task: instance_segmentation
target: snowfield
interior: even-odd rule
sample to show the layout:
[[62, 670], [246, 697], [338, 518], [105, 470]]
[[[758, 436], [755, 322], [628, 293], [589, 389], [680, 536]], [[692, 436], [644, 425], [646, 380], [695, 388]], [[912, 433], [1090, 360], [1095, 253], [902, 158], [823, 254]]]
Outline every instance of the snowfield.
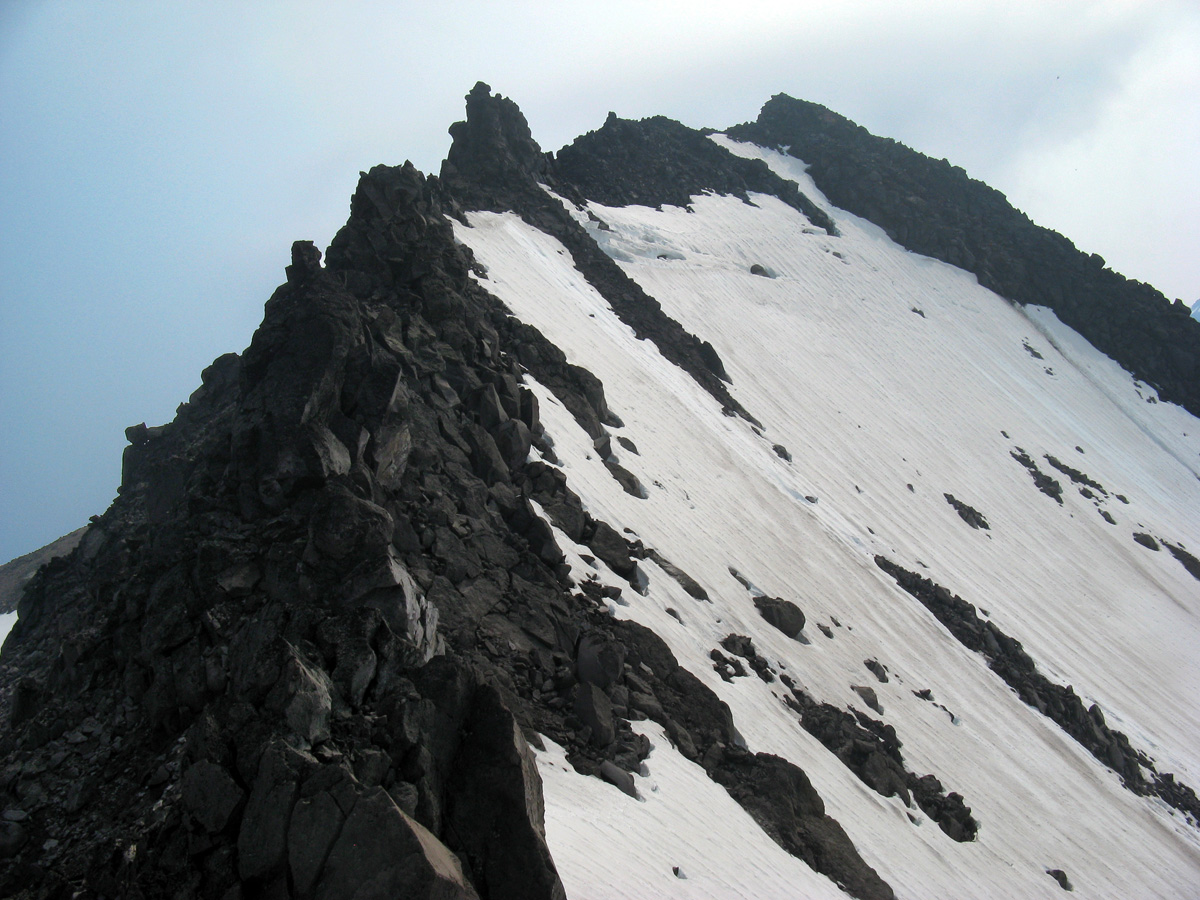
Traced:
[[[1200, 554], [1200, 422], [1140, 383], [1043, 309], [1014, 307], [954, 267], [905, 251], [873, 225], [829, 205], [795, 159], [716, 136], [733, 153], [760, 158], [829, 211], [842, 235], [834, 238], [774, 197], [695, 197], [691, 209], [589, 206], [607, 230], [572, 209], [610, 256], [689, 331], [715, 345], [731, 378], [731, 392], [764, 427], [723, 415], [715, 400], [620, 321], [557, 241], [510, 214], [474, 213], [454, 231], [488, 270], [481, 284], [598, 378], [636, 453], [613, 444], [620, 463], [643, 483], [647, 500], [623, 492], [566, 408], [527, 375], [570, 486], [593, 515], [653, 547], [707, 588], [711, 603], [696, 601], [651, 560], [638, 563], [650, 582], [644, 596], [557, 532], [577, 581], [592, 576], [625, 589], [610, 611], [654, 629], [683, 663], [727, 703], [750, 750], [782, 755], [803, 769], [862, 854], [902, 898], [1058, 897], [1063, 891], [1046, 870], [1063, 869], [1080, 897], [1196, 897], [1200, 892], [1200, 831], [1159, 800], [1138, 797], [1058, 726], [1029, 706], [873, 562], [877, 553], [948, 588], [1025, 646], [1043, 674], [1103, 708], [1108, 724], [1194, 789], [1200, 784], [1200, 585], [1164, 547], [1155, 551], [1132, 540], [1140, 532]], [[844, 897], [836, 886], [778, 848], [702, 769], [682, 757], [653, 722], [634, 723], [654, 744], [634, 800], [602, 781], [576, 774], [552, 742], [540, 753], [549, 845], [570, 898]], [[708, 655], [730, 633], [750, 635], [758, 652], [820, 702], [859, 709], [896, 727], [907, 768], [962, 794], [981, 827], [976, 842], [955, 843], [918, 809], [873, 792], [804, 729], [782, 699], [787, 689], [750, 675], [725, 682]], [[762, 620], [732, 566], [764, 594], [792, 600], [806, 613], [808, 645], [788, 638]], [[1042, 493], [1012, 453], [1019, 448], [1062, 485], [1062, 504]], [[947, 492], [985, 516], [990, 529], [973, 529], [949, 506]], [[854, 686], [872, 686], [884, 713], [869, 711]], [[1104, 488], [1074, 483], [1048, 456]], [[863, 661], [885, 664], [891, 680], [879, 683]], [[944, 709], [914, 695], [927, 689]]]

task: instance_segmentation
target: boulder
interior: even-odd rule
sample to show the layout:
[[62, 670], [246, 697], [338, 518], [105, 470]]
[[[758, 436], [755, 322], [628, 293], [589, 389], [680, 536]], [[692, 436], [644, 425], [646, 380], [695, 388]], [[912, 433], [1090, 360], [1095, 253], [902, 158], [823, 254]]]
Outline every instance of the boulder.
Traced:
[[605, 747], [611, 744], [615, 738], [615, 729], [611, 702], [601, 689], [590, 683], [582, 683], [578, 687], [573, 709], [575, 714], [591, 733], [591, 742], [598, 747]]
[[478, 900], [478, 895], [465, 878], [458, 858], [428, 830], [403, 812], [382, 787], [365, 791], [354, 805], [329, 853], [315, 893], [316, 900], [382, 900], [400, 897], [427, 898], [441, 900]]
[[754, 603], [763, 619], [791, 638], [797, 638], [805, 625], [805, 617], [802, 611], [793, 603], [784, 599], [764, 596], [754, 597]]
[[244, 800], [245, 794], [225, 768], [207, 760], [200, 760], [187, 769], [182, 780], [182, 794], [184, 806], [195, 821], [208, 833], [222, 832]]
[[448, 789], [451, 798], [450, 827], [460, 840], [459, 851], [483, 894], [491, 900], [565, 900], [565, 893], [546, 843], [542, 785], [535, 758], [517, 722], [494, 687], [482, 684], [475, 693], [465, 725], [466, 734], [454, 766], [454, 774]]
[[321, 791], [313, 796], [298, 801], [293, 810], [288, 829], [287, 839], [289, 871], [297, 894], [304, 898], [311, 895], [335, 841], [342, 827], [345, 818], [339, 805], [327, 791]]
[[576, 674], [580, 682], [592, 684], [605, 691], [618, 681], [623, 671], [624, 659], [624, 649], [620, 644], [597, 633], [587, 633], [580, 638], [576, 651]]
[[629, 796], [637, 799], [638, 795], [633, 776], [608, 760], [604, 760], [601, 764], [599, 772], [602, 778]]
[[594, 533], [588, 543], [589, 548], [618, 575], [628, 578], [634, 574], [636, 565], [630, 556], [628, 542], [614, 529], [605, 522], [597, 522]]
[[508, 419], [499, 425], [495, 432], [496, 446], [509, 469], [515, 469], [524, 464], [528, 457], [533, 440], [533, 436], [527, 425], [521, 419]]
[[237, 844], [239, 876], [243, 879], [264, 879], [280, 870], [285, 861], [288, 828], [293, 807], [297, 799], [299, 772], [302, 761], [300, 755], [281, 741], [273, 741], [262, 755], [253, 788], [241, 821]]
[[332, 686], [328, 676], [320, 667], [306, 663], [293, 648], [284, 661], [279, 678], [266, 699], [266, 707], [282, 712], [289, 730], [310, 744], [316, 744], [328, 739], [330, 735], [329, 725], [332, 707], [331, 690]]

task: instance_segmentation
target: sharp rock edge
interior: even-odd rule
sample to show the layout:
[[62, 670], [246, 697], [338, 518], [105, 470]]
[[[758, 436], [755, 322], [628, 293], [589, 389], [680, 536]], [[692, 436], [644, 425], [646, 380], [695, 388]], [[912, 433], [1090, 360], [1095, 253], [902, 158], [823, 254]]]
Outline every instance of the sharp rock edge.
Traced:
[[1199, 322], [1013, 211], [996, 191], [814, 105], [777, 95], [756, 121], [717, 135], [661, 118], [608, 121], [554, 155], [540, 150], [516, 104], [476, 84], [439, 177], [382, 165], [361, 174], [348, 220], [325, 253], [301, 240], [247, 350], [216, 359], [170, 425], [128, 428], [120, 495], [105, 515], [12, 576], [19, 617], [0, 654], [0, 895], [23, 897], [248, 897], [1034, 896], [1185, 896], [1200, 879], [1198, 673], [1178, 652], [1196, 642], [1197, 437]]

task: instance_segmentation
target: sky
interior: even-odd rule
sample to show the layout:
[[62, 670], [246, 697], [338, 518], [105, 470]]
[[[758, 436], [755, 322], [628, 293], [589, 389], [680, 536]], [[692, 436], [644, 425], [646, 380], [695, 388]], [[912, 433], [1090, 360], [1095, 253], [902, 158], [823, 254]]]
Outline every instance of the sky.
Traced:
[[359, 170], [407, 161], [435, 173], [449, 146], [448, 125], [463, 117], [463, 97], [478, 79], [520, 104], [541, 147], [553, 151], [602, 123], [610, 110], [627, 119], [664, 114], [692, 126], [724, 127], [753, 119], [769, 96], [781, 92], [823, 104], [875, 132], [952, 163], [1001, 190], [1036, 222], [1060, 231], [1119, 271], [1192, 304], [1200, 295], [1200, 265], [1194, 237], [1200, 214], [1200, 103], [1200, 6], [1193, 2], [752, 2], [603, 2], [278, 3], [10, 2], [0, 5], [0, 561], [31, 551], [101, 514], [116, 494], [126, 425], [167, 423], [214, 357], [246, 347], [298, 238], [326, 245], [346, 218]]

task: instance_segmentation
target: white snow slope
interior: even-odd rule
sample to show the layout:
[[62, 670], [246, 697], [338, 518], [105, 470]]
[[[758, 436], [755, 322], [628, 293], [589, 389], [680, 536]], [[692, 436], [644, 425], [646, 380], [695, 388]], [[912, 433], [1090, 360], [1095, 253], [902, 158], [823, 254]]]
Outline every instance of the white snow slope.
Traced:
[[[739, 155], [761, 158], [829, 211], [842, 235], [833, 238], [772, 196], [694, 198], [693, 210], [589, 207], [611, 230], [588, 227], [607, 252], [686, 329], [717, 347], [732, 381], [732, 393], [764, 426], [761, 436], [743, 419], [723, 416], [714, 399], [620, 321], [556, 240], [510, 214], [474, 213], [455, 232], [489, 271], [482, 284], [604, 382], [607, 399], [639, 453], [613, 447], [649, 492], [646, 500], [627, 495], [605, 468], [586, 435], [551, 393], [531, 381], [569, 484], [596, 517], [631, 532], [702, 583], [713, 602], [696, 602], [650, 560], [639, 563], [650, 585], [643, 596], [558, 532], [577, 580], [593, 576], [626, 589], [610, 612], [648, 625], [730, 708], [749, 749], [784, 756], [803, 769], [862, 854], [902, 898], [1058, 897], [1063, 891], [1046, 870], [1065, 869], [1078, 897], [1200, 897], [1200, 831], [1160, 801], [1139, 797], [1050, 720], [1031, 708], [872, 562], [878, 553], [951, 589], [1023, 644], [1044, 675], [1073, 689], [1167, 771], [1200, 790], [1200, 584], [1164, 549], [1156, 552], [1132, 541], [1138, 531], [1200, 551], [1200, 422], [1138, 383], [1045, 310], [1014, 307], [954, 267], [907, 252], [863, 220], [828, 205], [796, 159], [717, 137]], [[550, 847], [571, 900], [668, 897], [845, 897], [834, 884], [782, 851], [651, 723], [635, 723], [654, 743], [635, 798], [572, 770], [554, 744], [540, 754]], [[786, 688], [751, 676], [724, 682], [708, 656], [730, 632], [751, 636], [757, 650], [819, 701], [868, 711], [851, 685], [871, 685], [902, 742], [907, 768], [962, 794], [980, 825], [977, 841], [956, 844], [916, 808], [874, 793], [806, 731], [782, 701]], [[809, 645], [788, 639], [761, 619], [732, 566], [764, 593], [793, 600], [807, 614]], [[1041, 492], [1009, 452], [1019, 446], [1064, 485], [1062, 506]], [[1090, 499], [1045, 460], [1046, 453], [1087, 474], [1109, 492]], [[946, 502], [947, 492], [986, 515], [991, 530], [972, 530]], [[870, 658], [887, 665], [891, 681], [879, 684], [863, 665]], [[927, 688], [956, 718], [913, 694]], [[790, 464], [771, 450], [776, 442], [791, 451]], [[756, 263], [775, 277], [749, 274]]]

